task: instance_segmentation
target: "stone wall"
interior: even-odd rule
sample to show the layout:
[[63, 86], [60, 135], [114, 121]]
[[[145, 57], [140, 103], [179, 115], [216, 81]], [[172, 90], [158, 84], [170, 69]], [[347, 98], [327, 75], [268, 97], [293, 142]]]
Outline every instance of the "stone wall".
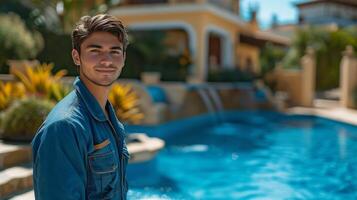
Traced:
[[[168, 110], [167, 121], [198, 115], [211, 112], [217, 112], [230, 110], [247, 109], [272, 109], [273, 105], [265, 88], [260, 88], [252, 83], [218, 83], [195, 84], [177, 83], [160, 83], [160, 87], [164, 89], [168, 98]], [[205, 102], [202, 95], [206, 96], [206, 101], [210, 102]]]
[[281, 67], [277, 67], [272, 73], [267, 76], [268, 80], [275, 83], [275, 91], [282, 92], [286, 93], [286, 100], [287, 106], [302, 106], [309, 107], [313, 106], [314, 95], [315, 93], [316, 65], [315, 54], [312, 48], [308, 48], [305, 55], [300, 59], [301, 67], [298, 69], [284, 69]]
[[275, 87], [276, 91], [281, 91], [285, 93], [286, 93], [286, 102], [289, 106], [300, 105], [302, 101], [302, 75], [301, 70], [284, 69], [278, 68], [280, 69], [275, 70], [273, 74], [271, 74], [271, 79], [274, 79], [274, 81], [276, 85]]

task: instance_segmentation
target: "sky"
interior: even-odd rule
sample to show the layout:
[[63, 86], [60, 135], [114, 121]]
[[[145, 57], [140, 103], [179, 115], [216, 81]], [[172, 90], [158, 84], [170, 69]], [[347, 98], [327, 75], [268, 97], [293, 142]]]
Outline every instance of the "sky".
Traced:
[[253, 6], [258, 5], [259, 9], [258, 14], [258, 19], [261, 27], [264, 28], [269, 28], [272, 20], [272, 14], [276, 14], [279, 22], [284, 24], [289, 23], [296, 23], [298, 18], [298, 11], [296, 7], [295, 8], [294, 3], [303, 1], [307, 1], [305, 0], [241, 0], [241, 9], [242, 15], [244, 19], [248, 19], [249, 15], [248, 11], [250, 6]]

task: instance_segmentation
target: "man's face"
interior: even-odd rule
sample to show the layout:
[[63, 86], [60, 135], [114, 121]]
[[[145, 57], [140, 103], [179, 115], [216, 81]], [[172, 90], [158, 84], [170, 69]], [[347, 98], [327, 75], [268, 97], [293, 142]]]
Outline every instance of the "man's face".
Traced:
[[76, 64], [80, 64], [80, 78], [89, 80], [92, 83], [99, 86], [110, 86], [119, 76], [121, 72], [124, 65], [125, 59], [125, 53], [123, 48], [123, 44], [119, 41], [118, 37], [106, 32], [93, 32], [88, 38], [84, 40], [80, 47], [80, 56], [76, 50], [72, 50], [72, 55], [74, 60]]

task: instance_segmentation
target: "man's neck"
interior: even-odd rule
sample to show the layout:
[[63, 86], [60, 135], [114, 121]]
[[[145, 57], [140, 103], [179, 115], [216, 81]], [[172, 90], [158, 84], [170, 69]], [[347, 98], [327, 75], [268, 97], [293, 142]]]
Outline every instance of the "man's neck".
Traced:
[[108, 98], [109, 93], [111, 88], [110, 86], [100, 86], [93, 83], [87, 79], [86, 78], [82, 78], [81, 81], [83, 81], [83, 82], [92, 95], [95, 97], [103, 111], [106, 116], [107, 116], [107, 113], [105, 108]]

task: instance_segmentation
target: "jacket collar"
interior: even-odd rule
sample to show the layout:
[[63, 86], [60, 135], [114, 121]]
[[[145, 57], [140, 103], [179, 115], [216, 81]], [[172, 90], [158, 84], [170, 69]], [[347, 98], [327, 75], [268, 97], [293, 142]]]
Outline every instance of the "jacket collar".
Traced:
[[[93, 118], [94, 118], [99, 121], [106, 121], [107, 119], [104, 113], [97, 100], [91, 93], [85, 85], [80, 79], [81, 78], [77, 77], [76, 78], [73, 84], [75, 89], [83, 101], [86, 107], [89, 111]], [[107, 105], [109, 102], [110, 101], [107, 101]]]
[[[124, 132], [125, 132], [124, 130], [124, 126], [119, 121], [116, 115], [116, 113], [112, 105], [109, 101], [107, 101], [106, 108], [107, 112], [108, 110], [109, 120], [112, 122], [116, 122], [114, 123], [112, 123], [114, 127], [117, 131]], [[119, 123], [115, 123], [117, 122], [119, 122]], [[121, 137], [121, 134], [120, 135]]]

